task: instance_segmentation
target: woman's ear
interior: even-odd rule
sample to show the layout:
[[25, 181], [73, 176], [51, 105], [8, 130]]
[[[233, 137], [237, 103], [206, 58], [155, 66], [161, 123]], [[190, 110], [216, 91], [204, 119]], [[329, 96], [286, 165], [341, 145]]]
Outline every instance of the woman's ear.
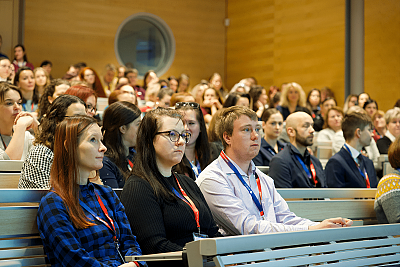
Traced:
[[126, 125], [123, 125], [119, 127], [120, 132], [123, 134], [127, 133], [126, 132]]

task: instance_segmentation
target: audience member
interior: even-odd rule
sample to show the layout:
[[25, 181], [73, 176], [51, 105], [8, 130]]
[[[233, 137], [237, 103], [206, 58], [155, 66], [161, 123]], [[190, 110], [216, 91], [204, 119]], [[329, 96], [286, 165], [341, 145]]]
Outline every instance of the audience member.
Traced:
[[[139, 97], [141, 100], [145, 100], [145, 98], [146, 90], [138, 85], [137, 80], [138, 73], [137, 69], [132, 68], [125, 70], [124, 77], [127, 78], [128, 79], [128, 83], [135, 89], [138, 99]], [[125, 81], [121, 81], [122, 77], [121, 76], [118, 82], [119, 83], [125, 83]]]
[[78, 97], [85, 102], [86, 106], [86, 112], [88, 116], [92, 117], [96, 114], [97, 110], [97, 97], [96, 93], [92, 89], [85, 85], [81, 84], [77, 84], [70, 87], [65, 93], [65, 94], [77, 96]]
[[382, 138], [384, 136], [385, 136], [387, 130], [385, 118], [385, 114], [383, 111], [379, 110], [375, 112], [372, 117], [372, 121], [374, 128], [373, 133], [373, 137], [375, 141], [375, 142]]
[[177, 92], [189, 92], [190, 90], [190, 78], [189, 76], [185, 74], [181, 74], [178, 79], [178, 88]]
[[173, 76], [169, 76], [171, 77], [168, 77], [169, 88], [173, 90], [174, 93], [176, 93], [178, 89], [179, 84], [178, 79]]
[[50, 78], [46, 71], [42, 68], [40, 67], [36, 67], [33, 72], [35, 79], [35, 89], [38, 94], [39, 99], [42, 95], [43, 95], [45, 87], [50, 84]]
[[292, 82], [293, 83], [288, 83], [282, 86], [281, 102], [279, 106], [277, 106], [277, 108], [281, 113], [285, 122], [288, 116], [294, 112], [299, 110], [299, 107], [305, 107], [306, 105], [306, 97], [304, 92], [302, 88], [298, 83]]
[[400, 99], [398, 99], [395, 104], [394, 107], [396, 107], [400, 108]]
[[387, 130], [385, 134], [382, 138], [377, 141], [377, 145], [380, 154], [386, 154], [388, 153], [388, 149], [390, 145], [400, 134], [400, 108], [395, 107], [395, 108], [388, 110], [385, 115]]
[[307, 147], [313, 145], [313, 133], [314, 133], [312, 116], [304, 112], [296, 112], [290, 115], [289, 115], [286, 121], [286, 130], [289, 137], [290, 141], [283, 150], [272, 158], [270, 164], [269, 176], [273, 178], [276, 187], [281, 188], [305, 188], [326, 187], [326, 181], [322, 166], [319, 160], [310, 154]]
[[103, 87], [107, 96], [109, 96], [114, 90], [116, 86], [118, 79], [116, 76], [117, 69], [116, 68], [113, 64], [107, 64], [105, 67], [104, 71], [103, 82]]
[[38, 132], [35, 137], [34, 146], [29, 152], [23, 164], [21, 174], [19, 181], [18, 188], [23, 189], [50, 189], [50, 171], [54, 156], [53, 152], [54, 148], [54, 139], [56, 127], [64, 118], [79, 115], [86, 115], [85, 104], [82, 100], [75, 96], [69, 95], [63, 95], [54, 100], [54, 102], [49, 107], [42, 120]]
[[210, 162], [211, 162], [218, 158], [222, 150], [224, 149], [223, 144], [218, 135], [216, 131], [216, 122], [224, 108], [219, 110], [218, 110], [216, 114], [213, 116], [211, 121], [209, 124], [207, 132], [208, 136], [208, 140], [210, 145], [211, 153], [211, 157]]
[[170, 105], [172, 107], [174, 107], [176, 103], [181, 102], [195, 102], [195, 100], [193, 96], [189, 93], [175, 93], [171, 96]]
[[203, 100], [203, 96], [204, 92], [208, 87], [209, 89], [208, 82], [205, 80], [201, 80], [199, 84], [198, 84], [192, 89], [191, 93], [193, 96], [195, 100], [195, 102], [201, 104]]
[[86, 67], [82, 69], [79, 74], [79, 77], [81, 81], [86, 81], [89, 87], [95, 91], [98, 97], [107, 97], [102, 84], [98, 75], [94, 69], [89, 67]]
[[51, 74], [52, 68], [53, 65], [51, 61], [47, 60], [45, 60], [40, 64], [40, 68], [41, 66], [46, 72], [49, 77], [50, 81], [54, 79], [53, 78]]
[[[191, 178], [172, 172], [172, 167], [181, 161], [185, 150], [185, 144], [190, 142], [190, 133], [185, 130], [180, 113], [172, 109], [158, 108], [147, 113], [144, 117], [138, 131], [137, 144], [137, 154], [131, 176], [126, 182], [121, 196], [121, 200], [125, 207], [132, 230], [141, 246], [144, 254], [149, 254], [174, 251], [181, 251], [186, 243], [204, 237], [211, 237], [220, 236], [211, 212], [200, 190]], [[184, 266], [182, 262], [169, 264], [175, 266]]]
[[378, 105], [376, 101], [372, 99], [369, 99], [364, 103], [363, 108], [367, 113], [367, 114], [371, 119], [373, 115], [378, 109]]
[[100, 177], [103, 183], [113, 188], [123, 188], [126, 180], [129, 176], [130, 171], [132, 170], [135, 154], [137, 132], [141, 121], [141, 113], [138, 107], [131, 103], [127, 102], [117, 102], [110, 105], [106, 110], [104, 114], [102, 131], [103, 133], [103, 144], [107, 147], [107, 151], [103, 160], [103, 166], [100, 170]]
[[369, 99], [370, 99], [370, 97], [368, 93], [364, 92], [358, 95], [358, 106], [362, 108], [364, 107], [364, 103]]
[[9, 59], [5, 57], [0, 57], [0, 82], [8, 82], [11, 72], [11, 63]]
[[[378, 159], [380, 155], [376, 142], [372, 139], [370, 145], [363, 148], [361, 152], [364, 156], [366, 156], [374, 162], [375, 169], [378, 171], [381, 167], [378, 163]], [[344, 138], [343, 132], [341, 129], [340, 131], [336, 132], [332, 142], [332, 154], [335, 154], [340, 151], [343, 146], [346, 142]], [[348, 110], [347, 114], [350, 114], [354, 112], [366, 114], [366, 111], [362, 108], [357, 105], [352, 107]]]
[[165, 88], [161, 88], [158, 93], [157, 96], [156, 107], [161, 107], [166, 108], [170, 107], [171, 98], [174, 92], [173, 90], [167, 87]]
[[252, 86], [249, 92], [250, 98], [251, 96], [252, 101], [250, 101], [252, 104], [252, 108], [256, 113], [259, 119], [262, 116], [264, 109], [268, 108], [268, 98], [267, 93], [265, 88], [261, 86]]
[[[337, 106], [337, 103], [335, 99], [328, 97], [321, 103], [321, 114], [322, 118], [326, 118], [325, 117], [329, 109], [331, 109], [333, 107]], [[325, 121], [324, 122], [325, 124]]]
[[357, 105], [358, 96], [354, 94], [350, 94], [346, 99], [344, 104], [343, 111], [346, 114], [349, 108], [353, 106]]
[[388, 152], [388, 158], [391, 165], [394, 169], [393, 173], [388, 174], [380, 179], [377, 189], [374, 208], [379, 223], [400, 223], [400, 137], [397, 137], [390, 146]]
[[326, 101], [324, 100], [328, 98], [333, 98], [333, 99], [335, 98], [334, 93], [330, 88], [326, 86], [321, 89], [321, 102], [322, 102]]
[[249, 94], [247, 93], [241, 92], [232, 92], [228, 94], [223, 106], [225, 108], [232, 106], [244, 106], [249, 108], [250, 106], [251, 99]]
[[204, 91], [202, 104], [201, 105], [201, 109], [203, 113], [204, 117], [206, 123], [209, 123], [216, 112], [223, 107], [224, 100], [219, 91], [215, 89], [212, 86]]
[[218, 73], [213, 73], [209, 79], [210, 87], [212, 87], [220, 93], [222, 97], [222, 99], [225, 99], [229, 92], [229, 90], [224, 86], [221, 75]]
[[70, 83], [66, 80], [58, 79], [54, 79], [45, 87], [43, 95], [41, 96], [39, 100], [39, 104], [38, 115], [39, 121], [42, 119], [48, 108], [53, 102], [56, 98], [64, 94], [70, 86]]
[[10, 72], [10, 76], [8, 78], [9, 83], [13, 84], [14, 82], [15, 77], [16, 73], [15, 71], [15, 67], [12, 63], [10, 66], [11, 71]]
[[32, 147], [34, 137], [27, 131], [32, 128], [36, 131], [38, 124], [37, 120], [29, 113], [21, 111], [22, 99], [22, 95], [17, 87], [6, 82], [0, 82], [0, 137], [1, 141], [0, 146], [0, 160], [24, 160], [29, 151]]
[[25, 47], [21, 44], [17, 44], [14, 48], [14, 59], [12, 63], [13, 63], [15, 70], [15, 72], [18, 72], [18, 69], [22, 67], [27, 67], [33, 71], [34, 69], [34, 67], [32, 63], [28, 62], [27, 56], [25, 51]]
[[120, 101], [126, 101], [138, 106], [138, 98], [134, 88], [129, 84], [127, 83], [123, 83], [125, 84], [120, 84], [116, 86], [115, 90], [111, 93], [108, 99], [108, 101], [109, 105], [110, 105], [115, 102]]
[[145, 74], [143, 79], [144, 85], [143, 84], [143, 89], [147, 91], [148, 88], [157, 83], [158, 83], [159, 79], [157, 75], [154, 70], [148, 70]]
[[314, 130], [318, 132], [322, 130], [323, 128], [324, 122], [323, 118], [321, 114], [321, 106], [320, 108], [321, 100], [321, 94], [319, 89], [314, 88], [308, 93], [307, 97], [307, 101], [306, 107], [311, 111], [311, 115], [313, 119], [314, 123]]
[[276, 92], [272, 98], [270, 100], [269, 107], [272, 108], [278, 108], [276, 107], [280, 105], [281, 96], [281, 92]]
[[323, 129], [318, 134], [317, 138], [317, 142], [321, 142], [332, 141], [336, 133], [342, 129], [341, 125], [344, 114], [341, 108], [339, 107], [333, 106], [335, 107], [330, 108], [325, 115]]
[[120, 65], [118, 68], [118, 78], [125, 77], [125, 71], [127, 70], [125, 66]]
[[250, 90], [250, 86], [249, 88], [246, 84], [242, 83], [236, 83], [232, 88], [230, 91], [230, 93], [235, 93], [233, 92], [242, 93], [248, 93]]
[[269, 233], [274, 232], [305, 230], [309, 229], [334, 228], [349, 226], [353, 224], [351, 220], [339, 218], [325, 220], [319, 223], [298, 217], [290, 211], [286, 202], [276, 190], [272, 179], [256, 168], [252, 160], [258, 153], [261, 139], [260, 132], [260, 127], [256, 113], [250, 109], [244, 107], [234, 106], [224, 110], [218, 120], [218, 133], [224, 144], [224, 149], [219, 158], [210, 164], [200, 175], [198, 180], [196, 181], [209, 205], [218, 224], [228, 235]]
[[210, 162], [210, 146], [208, 140], [207, 130], [202, 112], [201, 112], [199, 104], [194, 102], [179, 102], [175, 104], [175, 110], [179, 110], [183, 117], [182, 119], [186, 130], [191, 134], [190, 141], [186, 145], [184, 156], [181, 162], [177, 165], [176, 165], [174, 170], [178, 173], [183, 174], [195, 180]]
[[169, 88], [169, 84], [167, 80], [161, 79], [160, 78], [158, 82], [160, 85], [161, 90], [163, 88]]
[[371, 141], [371, 120], [367, 114], [363, 113], [352, 112], [345, 115], [342, 124], [342, 130], [346, 142], [343, 146], [341, 150], [330, 158], [325, 168], [325, 174], [327, 181], [328, 187], [367, 188], [376, 188], [377, 184], [377, 178], [373, 162], [369, 159], [361, 154], [362, 148], [369, 145]]
[[14, 85], [18, 86], [20, 91], [22, 95], [22, 110], [28, 112], [33, 112], [37, 110], [38, 106], [39, 98], [38, 93], [35, 89], [35, 79], [33, 71], [28, 67], [20, 67], [17, 72], [14, 81]]
[[47, 259], [51, 265], [86, 266], [98, 266], [102, 265], [115, 266], [147, 266], [144, 262], [137, 263], [132, 262], [125, 264], [124, 257], [128, 255], [140, 255], [141, 251], [137, 242], [131, 231], [123, 206], [111, 188], [90, 182], [89, 175], [92, 171], [100, 169], [103, 165], [102, 161], [106, 148], [101, 141], [102, 137], [100, 129], [95, 120], [87, 116], [67, 118], [58, 125], [55, 132], [54, 153], [54, 160], [51, 171], [51, 191], [41, 200], [37, 216], [37, 222], [40, 236], [42, 240]]
[[285, 144], [279, 141], [278, 139], [283, 129], [283, 115], [275, 108], [265, 109], [261, 118], [262, 120], [262, 127], [264, 131], [264, 138], [261, 139], [261, 143], [260, 150], [257, 156], [252, 160], [256, 166], [269, 166], [271, 159], [285, 147]]

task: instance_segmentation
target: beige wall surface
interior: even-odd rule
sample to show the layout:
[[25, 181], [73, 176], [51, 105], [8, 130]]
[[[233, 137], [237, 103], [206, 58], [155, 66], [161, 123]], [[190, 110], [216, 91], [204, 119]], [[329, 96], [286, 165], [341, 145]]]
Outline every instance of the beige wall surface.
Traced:
[[385, 0], [381, 1], [365, 0], [365, 80], [365, 91], [370, 94], [371, 98], [377, 100], [380, 110], [386, 111], [394, 106], [395, 102], [400, 98], [400, 10], [400, 1], [396, 0]]
[[170, 68], [162, 77], [167, 77], [171, 75], [178, 76], [182, 73], [188, 73], [191, 78], [191, 86], [195, 85], [200, 79], [207, 78], [214, 72], [220, 72], [224, 76], [225, 38], [225, 28], [224, 24], [225, 10], [225, 1], [201, 0], [175, 0], [171, 1], [145, 0], [130, 1], [122, 0], [99, 0], [63, 1], [26, 0], [25, 21], [25, 44], [29, 61], [37, 66], [44, 60], [49, 60], [53, 62], [53, 77], [60, 77], [64, 75], [69, 65], [83, 60], [100, 74], [107, 63], [118, 65], [114, 50], [114, 40], [118, 27], [127, 17], [139, 12], [146, 12], [154, 14], [164, 20], [172, 30], [176, 43], [175, 59]]
[[344, 102], [344, 87], [345, 1], [341, 0], [326, 1], [310, 0], [301, 0], [297, 1], [287, 0], [255, 0], [243, 1], [228, 0], [228, 13], [231, 23], [227, 31], [227, 86], [232, 86], [241, 79], [250, 76], [254, 76], [260, 84], [268, 88], [271, 84], [279, 86], [286, 82], [298, 82], [307, 93], [313, 88], [320, 88], [327, 86], [333, 90], [339, 104]]

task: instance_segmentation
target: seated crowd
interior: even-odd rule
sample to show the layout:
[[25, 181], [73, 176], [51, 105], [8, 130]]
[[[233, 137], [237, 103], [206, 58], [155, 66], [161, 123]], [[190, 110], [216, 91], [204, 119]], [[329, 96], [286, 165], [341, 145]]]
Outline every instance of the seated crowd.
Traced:
[[[342, 227], [352, 226], [352, 221], [345, 218], [330, 218], [318, 223], [295, 215], [275, 188], [378, 188], [375, 206], [379, 222], [387, 223], [400, 222], [398, 191], [384, 185], [400, 182], [400, 107], [395, 107], [385, 112], [378, 110], [378, 104], [365, 93], [349, 96], [343, 108], [339, 107], [330, 88], [312, 89], [307, 96], [301, 86], [295, 82], [267, 89], [257, 84], [256, 78], [242, 79], [230, 90], [224, 85], [221, 75], [214, 73], [207, 81], [203, 80], [191, 89], [189, 75], [159, 79], [151, 69], [144, 76], [143, 86], [139, 85], [137, 69], [107, 64], [102, 77], [84, 63], [72, 64], [62, 79], [51, 79], [51, 62], [45, 60], [40, 68], [35, 68], [27, 60], [24, 46], [15, 46], [15, 60], [0, 56], [0, 160], [24, 160], [18, 187], [26, 189], [48, 189], [49, 193], [41, 200], [37, 220], [45, 251], [51, 264], [57, 266], [71, 265], [158, 266], [154, 263], [136, 262], [125, 263], [124, 256], [179, 251], [190, 241], [227, 235], [251, 234]], [[382, 177], [377, 161], [380, 154], [389, 154], [389, 161], [396, 172]], [[334, 155], [323, 163], [314, 152], [319, 143], [328, 143]], [[108, 97], [108, 106], [103, 110], [98, 110], [97, 100]], [[120, 201], [111, 188], [123, 188]], [[269, 166], [268, 176], [255, 166]], [[178, 261], [175, 266], [184, 265]]]

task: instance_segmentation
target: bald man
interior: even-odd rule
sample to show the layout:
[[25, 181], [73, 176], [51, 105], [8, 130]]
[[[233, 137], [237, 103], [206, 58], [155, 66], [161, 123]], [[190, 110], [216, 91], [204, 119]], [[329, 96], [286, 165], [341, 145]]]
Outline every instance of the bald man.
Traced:
[[308, 152], [307, 147], [313, 145], [313, 135], [314, 131], [313, 126], [313, 120], [311, 116], [304, 112], [295, 112], [288, 116], [286, 120], [286, 130], [290, 140], [290, 143], [280, 152], [272, 158], [270, 165], [269, 176], [273, 178], [277, 188], [304, 188], [327, 187], [325, 176], [322, 166], [319, 160]]

